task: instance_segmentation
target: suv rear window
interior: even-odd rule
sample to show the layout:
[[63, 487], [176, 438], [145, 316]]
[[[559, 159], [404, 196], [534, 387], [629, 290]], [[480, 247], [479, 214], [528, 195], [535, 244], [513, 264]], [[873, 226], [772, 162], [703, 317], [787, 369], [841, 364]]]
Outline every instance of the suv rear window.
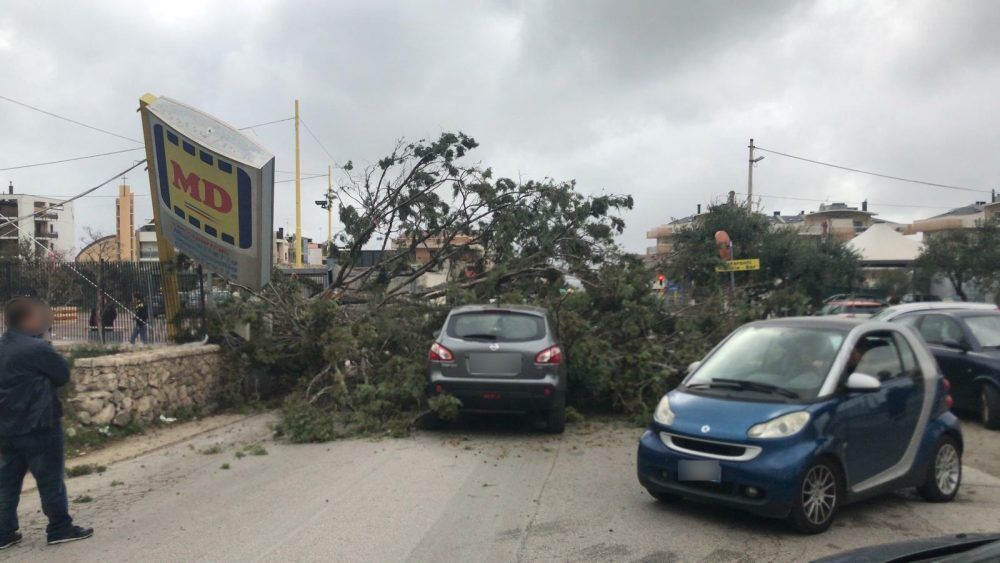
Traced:
[[470, 340], [480, 340], [502, 342], [516, 342], [538, 340], [545, 337], [546, 331], [544, 318], [535, 315], [505, 312], [477, 312], [453, 315], [449, 320], [446, 332], [449, 337]]

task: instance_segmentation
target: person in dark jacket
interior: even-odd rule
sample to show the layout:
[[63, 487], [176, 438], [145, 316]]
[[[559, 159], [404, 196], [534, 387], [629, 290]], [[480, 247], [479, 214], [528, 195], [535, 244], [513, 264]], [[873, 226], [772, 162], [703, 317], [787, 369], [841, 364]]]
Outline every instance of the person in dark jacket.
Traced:
[[135, 325], [130, 340], [130, 344], [135, 344], [137, 339], [141, 339], [142, 344], [147, 344], [148, 340], [148, 310], [139, 292], [133, 294], [134, 319]]
[[43, 303], [33, 298], [22, 297], [11, 300], [5, 307], [4, 314], [7, 330], [0, 338], [0, 549], [6, 549], [21, 541], [22, 535], [18, 531], [17, 509], [25, 475], [30, 470], [36, 481], [43, 511], [48, 518], [47, 540], [50, 545], [90, 538], [94, 530], [74, 525], [68, 510], [67, 492], [64, 482], [64, 435], [61, 427], [62, 407], [56, 391], [68, 382], [70, 374], [67, 362], [49, 343], [41, 338], [50, 323], [50, 313]]

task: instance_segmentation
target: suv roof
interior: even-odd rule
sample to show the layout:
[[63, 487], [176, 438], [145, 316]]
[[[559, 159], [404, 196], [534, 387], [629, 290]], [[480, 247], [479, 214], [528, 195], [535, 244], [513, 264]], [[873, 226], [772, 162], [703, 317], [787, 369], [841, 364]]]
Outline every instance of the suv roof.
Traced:
[[960, 302], [925, 302], [911, 303], [892, 306], [885, 309], [877, 315], [878, 320], [889, 320], [901, 314], [929, 310], [975, 310], [979, 311], [988, 310], [997, 310], [997, 305], [990, 303]]

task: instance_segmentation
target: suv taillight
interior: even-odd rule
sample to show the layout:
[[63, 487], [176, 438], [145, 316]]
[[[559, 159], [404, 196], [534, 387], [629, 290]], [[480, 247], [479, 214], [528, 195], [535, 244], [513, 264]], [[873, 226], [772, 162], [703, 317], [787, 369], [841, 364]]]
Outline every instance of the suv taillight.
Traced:
[[453, 361], [454, 357], [453, 353], [445, 347], [435, 342], [430, 348], [429, 353], [429, 361], [434, 362], [448, 362]]
[[562, 361], [562, 352], [560, 347], [557, 345], [546, 349], [538, 353], [535, 358], [535, 364], [560, 364]]
[[950, 381], [946, 378], [942, 378], [943, 386], [946, 394], [945, 398], [945, 402], [946, 408], [950, 410], [952, 407], [954, 402], [953, 398], [950, 393], [951, 389], [951, 385]]

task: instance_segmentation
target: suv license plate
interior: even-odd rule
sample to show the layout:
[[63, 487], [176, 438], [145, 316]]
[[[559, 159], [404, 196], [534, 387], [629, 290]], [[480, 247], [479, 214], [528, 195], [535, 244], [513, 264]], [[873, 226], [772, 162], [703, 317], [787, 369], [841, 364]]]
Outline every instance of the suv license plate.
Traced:
[[500, 392], [484, 392], [482, 395], [483, 399], [488, 400], [499, 400], [502, 398]]
[[721, 482], [721, 467], [718, 461], [712, 460], [680, 460], [678, 463], [678, 481], [707, 481], [717, 483]]

